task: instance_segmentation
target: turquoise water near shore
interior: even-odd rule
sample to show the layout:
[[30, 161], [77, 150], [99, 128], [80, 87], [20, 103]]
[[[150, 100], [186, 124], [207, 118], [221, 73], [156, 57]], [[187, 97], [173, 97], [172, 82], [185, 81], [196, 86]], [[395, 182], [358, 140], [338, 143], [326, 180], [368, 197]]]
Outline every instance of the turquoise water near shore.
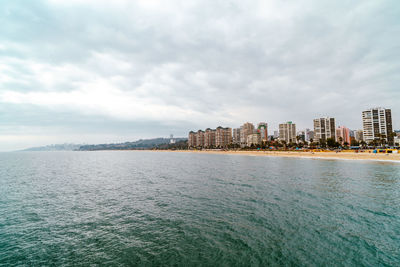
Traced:
[[111, 151], [107, 152], [34, 152], [0, 153], [0, 266], [60, 266], [82, 266], [95, 265], [118, 266], [280, 266], [400, 266], [400, 164], [379, 162], [323, 160], [163, 152]]

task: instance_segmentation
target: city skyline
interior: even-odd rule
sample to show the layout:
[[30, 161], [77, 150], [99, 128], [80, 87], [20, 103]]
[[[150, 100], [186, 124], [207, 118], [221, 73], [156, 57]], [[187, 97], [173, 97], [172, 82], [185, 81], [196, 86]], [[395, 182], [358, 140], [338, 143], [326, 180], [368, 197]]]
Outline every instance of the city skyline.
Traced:
[[[194, 148], [198, 147], [205, 148], [228, 148], [233, 146], [242, 148], [262, 145], [275, 139], [286, 144], [296, 144], [310, 142], [320, 143], [324, 147], [329, 141], [331, 145], [354, 146], [358, 146], [361, 142], [365, 145], [370, 145], [386, 144], [389, 146], [399, 146], [399, 131], [393, 130], [392, 116], [392, 112], [390, 108], [376, 107], [364, 110], [360, 113], [363, 124], [362, 129], [351, 129], [343, 125], [337, 125], [335, 117], [325, 117], [313, 119], [313, 131], [308, 128], [304, 129], [296, 129], [296, 123], [289, 121], [280, 123], [278, 131], [272, 130], [273, 134], [268, 135], [268, 129], [269, 127], [267, 122], [259, 122], [256, 127], [252, 122], [246, 122], [238, 128], [224, 128], [219, 126], [215, 129], [207, 128], [205, 132], [199, 128], [198, 132], [191, 130], [188, 135], [188, 148]], [[209, 135], [205, 139], [214, 139], [214, 141], [204, 142], [204, 133], [218, 133], [219, 129], [230, 130], [226, 132], [227, 136], [227, 142], [222, 143], [215, 141], [219, 138], [215, 135]]]
[[400, 41], [398, 12], [400, 5], [397, 1], [380, 2], [369, 0], [360, 2], [336, 1], [328, 4], [315, 0], [305, 0], [294, 2], [270, 1], [170, 1], [166, 3], [158, 0], [136, 1], [77, 1], [41, 0], [37, 1], [4, 1], [0, 7], [1, 24], [0, 31], [0, 152], [58, 143], [115, 143], [171, 135], [186, 137], [188, 130], [222, 125], [236, 127], [249, 120], [255, 123], [267, 121], [271, 135], [281, 122], [294, 121], [297, 129], [312, 128], [312, 119], [328, 116], [336, 118], [336, 123], [352, 129], [361, 129], [360, 111], [379, 106], [392, 108], [393, 129], [400, 129], [400, 116], [398, 80], [400, 56], [396, 46]]
[[[337, 122], [337, 118], [334, 116], [324, 116], [318, 117], [318, 119], [313, 118], [315, 119], [310, 120], [310, 122], [308, 126], [302, 127], [297, 127], [297, 131], [306, 131], [304, 130], [315, 128], [315, 122], [316, 120], [327, 119], [333, 119], [333, 125], [334, 125], [338, 126], [336, 128], [331, 130], [335, 130], [339, 127], [345, 127], [353, 131], [362, 130], [363, 130], [364, 125], [364, 121], [363, 114], [367, 111], [378, 109], [388, 110], [392, 111], [394, 109], [390, 108], [388, 109], [384, 107], [369, 107], [371, 108], [367, 108], [360, 112], [360, 122], [361, 126], [359, 128], [349, 127], [339, 122]], [[246, 123], [250, 123], [254, 124], [254, 127], [257, 128], [256, 123], [259, 127], [259, 124], [266, 124], [268, 129], [268, 136], [273, 136], [273, 132], [279, 130], [279, 126], [283, 123], [292, 123], [298, 124], [293, 120], [283, 121], [278, 123], [275, 127], [271, 127], [271, 125], [268, 120], [267, 120], [256, 122], [253, 120], [247, 120]], [[230, 127], [234, 129], [239, 125], [229, 125], [226, 127]], [[213, 128], [208, 125], [206, 129], [211, 129]], [[395, 127], [392, 127], [392, 130], [399, 130]], [[219, 124], [218, 126], [215, 126], [215, 128], [219, 127], [223, 127]], [[201, 128], [197, 129], [201, 131]], [[190, 130], [193, 131], [195, 130]]]

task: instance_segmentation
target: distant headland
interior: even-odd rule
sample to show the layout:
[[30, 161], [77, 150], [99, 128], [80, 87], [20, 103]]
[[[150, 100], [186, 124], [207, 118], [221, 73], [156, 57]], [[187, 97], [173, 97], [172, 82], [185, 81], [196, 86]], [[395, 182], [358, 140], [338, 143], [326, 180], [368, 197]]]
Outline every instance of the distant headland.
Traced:
[[88, 151], [111, 150], [142, 150], [159, 149], [163, 150], [170, 149], [170, 150], [187, 149], [187, 138], [154, 138], [152, 139], [140, 139], [136, 141], [119, 143], [101, 144], [55, 144], [37, 147], [28, 148], [21, 151]]

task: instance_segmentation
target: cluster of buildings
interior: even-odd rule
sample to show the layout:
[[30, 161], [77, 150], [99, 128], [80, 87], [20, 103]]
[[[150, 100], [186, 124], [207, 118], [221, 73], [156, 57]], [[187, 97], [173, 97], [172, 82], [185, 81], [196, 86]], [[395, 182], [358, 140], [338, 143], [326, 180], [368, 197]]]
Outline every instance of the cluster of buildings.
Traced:
[[220, 147], [218, 148], [228, 147], [228, 145], [232, 144], [232, 128], [225, 128], [220, 126], [215, 129], [208, 128], [204, 131], [199, 129], [197, 132], [192, 132], [194, 131], [189, 132], [188, 143], [188, 147], [200, 147], [209, 148]]
[[363, 143], [368, 144], [379, 141], [390, 146], [399, 145], [400, 141], [400, 132], [394, 133], [392, 125], [391, 109], [379, 108], [372, 108], [362, 112], [362, 117], [363, 129], [354, 131], [344, 126], [336, 126], [335, 118], [329, 117], [313, 119], [314, 130], [307, 129], [303, 131], [296, 131], [296, 124], [291, 121], [279, 124], [279, 131], [274, 131], [274, 135], [268, 135], [268, 124], [265, 122], [259, 122], [256, 128], [252, 123], [248, 122], [244, 123], [240, 128], [225, 128], [220, 126], [215, 129], [198, 130], [197, 132], [189, 131], [188, 142], [189, 148], [199, 147], [204, 148], [250, 147], [261, 145], [263, 142], [277, 140], [287, 144], [311, 142], [322, 144], [332, 140], [342, 145], [350, 145], [356, 143]]

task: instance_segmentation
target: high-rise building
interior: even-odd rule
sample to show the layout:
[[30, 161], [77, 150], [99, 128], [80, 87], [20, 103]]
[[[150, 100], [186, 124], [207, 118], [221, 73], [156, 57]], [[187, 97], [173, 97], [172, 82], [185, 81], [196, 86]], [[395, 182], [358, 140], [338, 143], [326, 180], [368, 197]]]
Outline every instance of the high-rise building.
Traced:
[[239, 128], [234, 128], [233, 130], [233, 134], [232, 143], [235, 144], [240, 144], [241, 140], [240, 139], [240, 135], [241, 129]]
[[354, 143], [352, 142], [356, 141], [355, 134], [356, 136], [356, 132], [355, 130], [351, 130], [349, 131], [350, 141], [350, 145], [354, 145]]
[[197, 135], [196, 133], [197, 140], [196, 142], [198, 147], [204, 147], [204, 134], [205, 132], [201, 130], [198, 130]]
[[260, 122], [257, 127], [257, 132], [260, 133], [260, 137], [262, 141], [267, 141], [268, 139], [268, 124], [264, 122]]
[[355, 140], [359, 142], [364, 140], [363, 137], [363, 130], [356, 130], [354, 134]]
[[188, 147], [191, 148], [196, 147], [197, 145], [197, 137], [195, 132], [191, 131], [190, 130], [188, 137]]
[[274, 131], [273, 138], [274, 136], [274, 140], [275, 139], [279, 138], [279, 131]]
[[326, 142], [327, 138], [332, 138], [336, 141], [336, 135], [335, 128], [336, 130], [335, 123], [335, 119], [333, 118], [325, 117], [327, 118], [322, 118], [314, 119], [314, 137], [315, 141], [320, 142]]
[[344, 145], [346, 142], [348, 146], [349, 145], [351, 144], [350, 133], [350, 129], [344, 126], [338, 126], [338, 128], [336, 130], [336, 141], [343, 145]]
[[305, 131], [298, 131], [297, 134], [296, 140], [297, 139], [302, 142], [306, 141], [305, 140]]
[[260, 133], [252, 133], [254, 134], [249, 134], [247, 137], [247, 146], [250, 147], [253, 145], [256, 145], [254, 146], [260, 145], [262, 140], [261, 137]]
[[305, 139], [307, 142], [311, 142], [311, 138], [314, 142], [314, 131], [311, 130], [307, 128], [305, 131]]
[[363, 128], [363, 140], [368, 143], [374, 140], [385, 139], [389, 145], [393, 145], [393, 140], [392, 131], [393, 133], [392, 124], [391, 109], [387, 109], [379, 107], [377, 108], [373, 108], [366, 110], [362, 112]]
[[204, 147], [207, 148], [212, 148], [216, 146], [216, 131], [217, 130], [208, 128], [205, 130], [204, 137]]
[[242, 147], [248, 146], [247, 145], [247, 136], [254, 133], [254, 125], [252, 123], [248, 122], [245, 122], [240, 128], [240, 142]]
[[286, 123], [279, 124], [279, 138], [281, 141], [285, 141], [287, 143], [293, 142], [294, 144], [296, 141], [296, 125], [290, 121]]
[[216, 128], [216, 146], [221, 148], [226, 147], [231, 144], [232, 144], [232, 129], [230, 128], [224, 128], [220, 126]]

